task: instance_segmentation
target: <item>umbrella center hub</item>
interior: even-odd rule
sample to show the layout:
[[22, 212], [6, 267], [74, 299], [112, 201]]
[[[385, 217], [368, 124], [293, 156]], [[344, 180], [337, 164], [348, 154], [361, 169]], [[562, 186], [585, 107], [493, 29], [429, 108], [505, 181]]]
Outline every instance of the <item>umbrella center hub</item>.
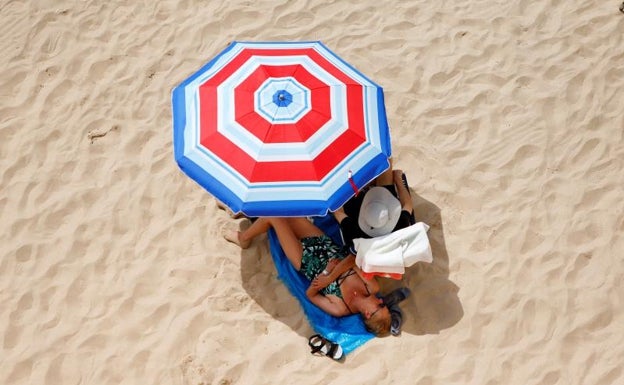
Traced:
[[272, 99], [273, 99], [273, 103], [277, 105], [279, 107], [286, 107], [291, 104], [293, 100], [293, 96], [287, 91], [282, 89], [275, 92]]

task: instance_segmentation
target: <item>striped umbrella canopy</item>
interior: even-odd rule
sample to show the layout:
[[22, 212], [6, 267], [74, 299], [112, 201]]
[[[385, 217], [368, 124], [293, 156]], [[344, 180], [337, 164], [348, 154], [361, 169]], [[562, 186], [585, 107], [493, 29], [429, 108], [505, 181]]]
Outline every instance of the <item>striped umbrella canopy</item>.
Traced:
[[236, 213], [241, 212], [248, 216], [321, 216], [339, 208], [362, 187], [388, 168], [391, 146], [382, 88], [336, 55], [320, 42], [233, 42], [222, 52], [174, 89], [172, 94], [173, 114], [173, 138], [175, 158], [182, 171]]

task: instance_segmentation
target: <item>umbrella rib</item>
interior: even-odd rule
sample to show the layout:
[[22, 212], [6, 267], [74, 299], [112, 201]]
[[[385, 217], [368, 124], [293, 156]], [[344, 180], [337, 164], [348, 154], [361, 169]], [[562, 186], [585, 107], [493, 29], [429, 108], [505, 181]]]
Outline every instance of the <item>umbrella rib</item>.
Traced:
[[[351, 170], [360, 184], [383, 168], [378, 158], [390, 149], [389, 138], [383, 137], [383, 142], [371, 144], [366, 132], [381, 129], [387, 136], [389, 128], [384, 114], [371, 115], [375, 110], [384, 108], [380, 87], [367, 81], [358, 82], [349, 64], [318, 43], [289, 43], [234, 42], [232, 47], [225, 50], [197, 73], [174, 89], [172, 94], [174, 139], [176, 160], [183, 171], [221, 201], [227, 202], [249, 215], [322, 215], [346, 195], [343, 186], [348, 183]], [[308, 61], [318, 61], [318, 55], [310, 56], [307, 51], [320, 51], [322, 61], [336, 66], [334, 76], [321, 76], [307, 66]], [[215, 113], [219, 119], [199, 122], [190, 128], [186, 123], [191, 107], [193, 114]], [[370, 147], [370, 154], [360, 162], [348, 162], [364, 146]], [[210, 87], [208, 96], [190, 100], [186, 95], [200, 93], [200, 87]], [[211, 85], [199, 84], [200, 76], [213, 76]], [[205, 159], [214, 155], [223, 166], [215, 166]], [[201, 137], [201, 146], [186, 141]], [[214, 87], [227, 86], [227, 92], [216, 92]], [[323, 178], [340, 179], [335, 183], [323, 183]], [[355, 111], [369, 115], [355, 118], [351, 116]], [[367, 127], [369, 119], [378, 122]], [[192, 128], [194, 137], [185, 134]], [[276, 201], [290, 203], [276, 205]], [[224, 135], [224, 130], [230, 130], [230, 134]]]

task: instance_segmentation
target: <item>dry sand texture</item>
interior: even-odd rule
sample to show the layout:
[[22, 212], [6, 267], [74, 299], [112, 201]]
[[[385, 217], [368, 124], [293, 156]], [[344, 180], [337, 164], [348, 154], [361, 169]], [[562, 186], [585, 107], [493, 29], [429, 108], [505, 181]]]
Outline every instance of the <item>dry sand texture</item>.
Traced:
[[[0, 1], [0, 349], [0, 384], [418, 384], [599, 385], [624, 383], [624, 270], [622, 259], [624, 241], [624, 15], [618, 11], [619, 2], [606, 0], [348, 1]], [[179, 171], [172, 157], [170, 90], [234, 40], [320, 40], [385, 88], [396, 166], [405, 170], [413, 189], [418, 217], [430, 224], [435, 263], [411, 268], [404, 282], [415, 293], [405, 306], [406, 320], [402, 337], [372, 340], [339, 363], [309, 354], [306, 339], [312, 332], [298, 305], [277, 278], [264, 241], [243, 252], [221, 239], [221, 229], [232, 222], [207, 194]]]

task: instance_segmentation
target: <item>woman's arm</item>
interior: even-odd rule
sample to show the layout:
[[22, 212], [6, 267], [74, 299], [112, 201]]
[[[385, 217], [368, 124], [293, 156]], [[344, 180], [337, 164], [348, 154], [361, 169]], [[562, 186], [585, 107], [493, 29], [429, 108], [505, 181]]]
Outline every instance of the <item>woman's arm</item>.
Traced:
[[329, 298], [321, 294], [320, 291], [332, 282], [336, 280], [341, 274], [353, 267], [355, 267], [355, 255], [350, 254], [337, 264], [328, 275], [321, 274], [314, 279], [306, 291], [306, 294], [309, 300], [327, 313], [334, 316], [342, 316], [348, 314], [348, 312], [343, 303], [336, 303]]
[[349, 255], [340, 261], [329, 273], [326, 277], [329, 279], [329, 283], [335, 281], [341, 275], [348, 270], [355, 266], [355, 257], [353, 254], [349, 254]]
[[355, 256], [352, 254], [350, 254], [342, 260], [326, 275], [322, 274], [316, 277], [313, 281], [318, 283], [320, 290], [328, 286], [332, 282], [339, 278], [341, 274], [345, 272], [355, 266]]
[[337, 303], [333, 301], [329, 298], [319, 293], [322, 288], [318, 284], [316, 278], [307, 289], [306, 294], [309, 300], [318, 307], [325, 312], [331, 315], [338, 317], [343, 316], [348, 314], [345, 307], [343, 303]]
[[333, 213], [334, 217], [339, 224], [341, 223], [343, 219], [347, 217], [343, 207], [341, 207], [338, 209]]
[[403, 183], [402, 176], [403, 172], [400, 170], [394, 170], [393, 174], [394, 184], [397, 191], [398, 197], [402, 207], [402, 211], [403, 209], [411, 214], [413, 211], [413, 206], [410, 194], [406, 187]]
[[345, 246], [353, 253], [355, 252], [353, 244], [353, 240], [357, 238], [366, 238], [369, 236], [363, 232], [360, 228], [358, 224], [357, 218], [351, 217], [347, 215], [343, 210], [334, 213], [335, 218], [339, 224], [340, 232]]
[[350, 314], [345, 310], [344, 304], [332, 302], [328, 297], [322, 295], [317, 292], [316, 294], [310, 297], [311, 296], [307, 295], [311, 302], [322, 310], [326, 313], [336, 317], [344, 316]]

